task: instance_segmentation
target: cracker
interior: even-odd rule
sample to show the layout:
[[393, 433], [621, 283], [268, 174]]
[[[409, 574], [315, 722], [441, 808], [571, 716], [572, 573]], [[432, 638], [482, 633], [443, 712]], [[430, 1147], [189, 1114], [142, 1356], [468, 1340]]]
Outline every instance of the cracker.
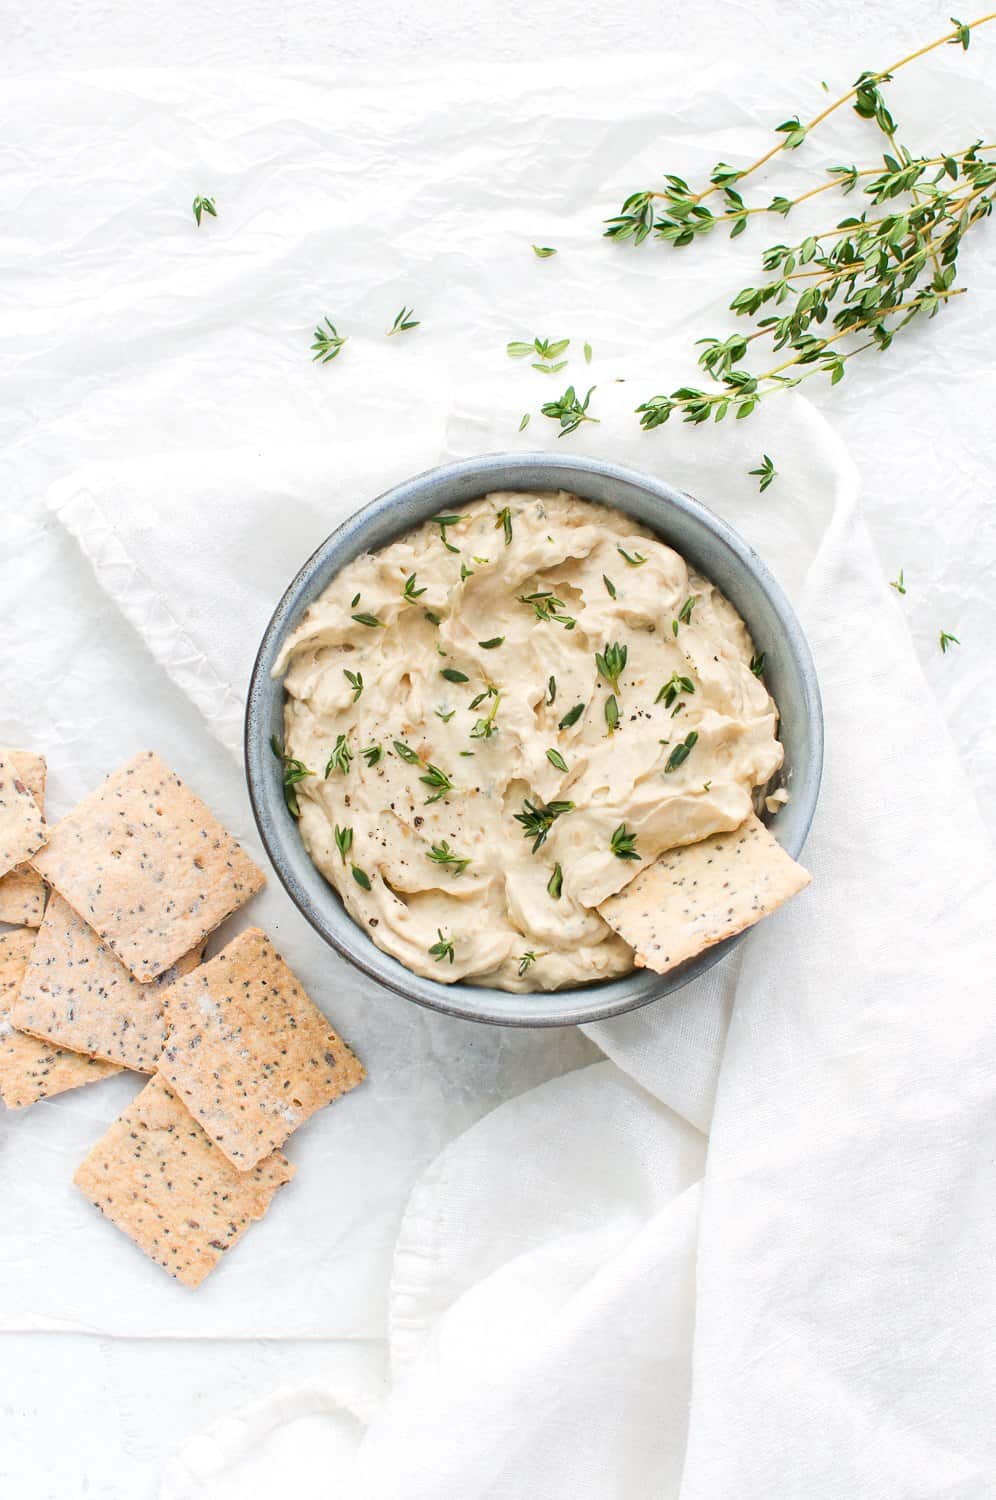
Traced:
[[21, 1108], [48, 1097], [94, 1082], [119, 1071], [117, 1067], [52, 1046], [15, 1030], [10, 1020], [10, 1011], [23, 979], [36, 938], [34, 931], [22, 930], [0, 934], [0, 1097], [10, 1109]]
[[[0, 922], [36, 927], [40, 926], [45, 906], [45, 883], [29, 864], [25, 863], [17, 866], [0, 879]], [[33, 752], [10, 749], [3, 749], [0, 754], [9, 760], [34, 799], [43, 818], [46, 774], [45, 758]]]
[[203, 943], [152, 982], [140, 983], [61, 896], [53, 892], [10, 1018], [17, 1029], [92, 1057], [107, 1060], [139, 1072], [153, 1073], [165, 1040], [162, 989], [201, 962]]
[[667, 852], [625, 888], [597, 908], [609, 926], [634, 948], [636, 965], [664, 973], [756, 923], [809, 884], [810, 875], [786, 853], [756, 816], [752, 815], [738, 828]]
[[49, 831], [49, 844], [31, 863], [90, 925], [139, 981], [151, 981], [199, 944], [222, 920], [246, 902], [264, 883], [263, 873], [199, 800], [154, 752], [143, 752], [116, 772]]
[[161, 1079], [155, 1076], [96, 1144], [74, 1174], [74, 1182], [98, 1209], [131, 1239], [144, 1253], [191, 1289], [198, 1286], [254, 1221], [263, 1218], [277, 1189], [294, 1175], [294, 1168], [280, 1153], [271, 1154], [249, 1173], [235, 1170]]
[[0, 876], [6, 875], [39, 850], [46, 840], [46, 830], [40, 808], [9, 751], [0, 752]]
[[249, 929], [234, 939], [219, 955], [164, 991], [168, 1036], [158, 1069], [229, 1160], [241, 1170], [247, 1170], [279, 1145], [314, 1112], [358, 1084], [365, 1075], [362, 1065], [325, 1019], [261, 930]]

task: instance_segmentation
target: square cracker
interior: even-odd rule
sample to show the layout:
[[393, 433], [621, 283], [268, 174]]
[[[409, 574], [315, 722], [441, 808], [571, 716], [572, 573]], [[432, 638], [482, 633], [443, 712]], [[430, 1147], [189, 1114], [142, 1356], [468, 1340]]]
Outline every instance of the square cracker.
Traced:
[[61, 896], [52, 894], [10, 1019], [18, 1029], [58, 1045], [141, 1072], [152, 1074], [166, 1038], [161, 990], [201, 962], [203, 943], [154, 980], [141, 984]]
[[[0, 922], [36, 927], [41, 923], [45, 905], [45, 884], [40, 876], [26, 863], [16, 866], [0, 879]], [[2, 749], [0, 755], [10, 762], [34, 799], [43, 818], [46, 774], [45, 758], [33, 752], [10, 749]]]
[[39, 850], [46, 840], [46, 830], [39, 806], [24, 780], [9, 751], [0, 753], [0, 877], [14, 869]]
[[34, 931], [21, 930], [0, 935], [0, 1096], [9, 1109], [21, 1108], [45, 1098], [94, 1082], [119, 1071], [118, 1067], [50, 1045], [16, 1031], [10, 1021], [10, 1010], [19, 990], [36, 938]]
[[239, 1170], [248, 1170], [279, 1145], [314, 1112], [358, 1084], [366, 1074], [360, 1062], [332, 1029], [262, 931], [248, 928], [213, 959], [176, 982], [163, 993], [168, 1035], [157, 1069], [225, 1155]]
[[49, 832], [49, 844], [31, 863], [94, 929], [140, 982], [153, 979], [198, 945], [227, 916], [245, 903], [264, 883], [263, 873], [200, 801], [154, 752], [143, 752], [113, 774]]
[[147, 1255], [190, 1288], [198, 1286], [254, 1220], [263, 1218], [277, 1189], [294, 1175], [294, 1167], [279, 1153], [272, 1154], [250, 1172], [239, 1172], [229, 1163], [162, 1080], [155, 1076], [96, 1144], [74, 1174], [74, 1182], [93, 1203]]
[[756, 816], [752, 815], [737, 829], [668, 851], [618, 893], [597, 908], [610, 927], [635, 949], [635, 964], [662, 974], [759, 921], [809, 884], [811, 876], [786, 853]]

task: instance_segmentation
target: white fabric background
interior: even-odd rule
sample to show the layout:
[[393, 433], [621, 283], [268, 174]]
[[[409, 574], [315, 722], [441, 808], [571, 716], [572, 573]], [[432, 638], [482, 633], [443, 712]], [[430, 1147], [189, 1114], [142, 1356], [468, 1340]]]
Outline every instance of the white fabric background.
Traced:
[[[505, 338], [536, 330], [591, 338], [600, 356], [592, 380], [626, 375], [636, 396], [675, 382], [690, 369], [685, 344], [721, 317], [712, 258], [705, 271], [649, 248], [634, 259], [597, 240], [595, 225], [634, 181], [679, 158], [686, 167], [744, 150], [753, 122], [784, 114], [784, 91], [727, 65], [690, 84], [695, 69], [659, 57], [638, 63], [471, 70], [383, 85], [301, 71], [281, 76], [136, 75], [11, 84], [2, 101], [3, 200], [14, 208], [2, 234], [3, 504], [9, 523], [4, 603], [15, 614], [18, 649], [3, 661], [4, 735], [49, 747], [54, 809], [67, 807], [109, 765], [149, 741], [187, 772], [243, 836], [248, 815], [227, 759], [95, 585], [75, 549], [39, 508], [40, 495], [60, 476], [97, 463], [149, 483], [198, 468], [198, 455], [255, 443], [268, 455], [322, 442], [338, 475], [347, 438], [367, 431], [378, 469], [406, 471], [434, 460], [455, 392], [501, 393], [516, 412], [546, 393], [541, 377], [503, 365]], [[945, 715], [991, 818], [992, 762], [993, 519], [984, 499], [991, 460], [992, 365], [983, 340], [993, 281], [983, 231], [965, 257], [974, 294], [876, 370], [837, 391], [832, 414], [858, 460], [886, 577], [905, 565], [912, 595], [904, 602], [930, 685], [912, 695], [929, 737]], [[296, 1346], [200, 1344], [184, 1365], [181, 1345], [111, 1343], [51, 1334], [29, 1343], [11, 1334], [10, 1465], [46, 1419], [54, 1370], [79, 1369], [87, 1477], [105, 1493], [148, 1493], [155, 1455], [246, 1393], [329, 1366]], [[421, 1081], [417, 1122], [433, 1122], [399, 1170], [379, 1224], [381, 1244], [415, 1169], [451, 1134], [498, 1100], [591, 1055], [577, 1039], [465, 1034], [396, 1006], [398, 1051]], [[971, 85], [981, 66], [973, 56], [932, 63], [920, 107], [931, 133], [966, 142], [992, 118], [992, 97]], [[4, 1157], [40, 1179], [15, 1197], [8, 1221], [29, 1234], [24, 1264], [42, 1254], [62, 1211], [43, 1178], [62, 1171], [55, 1151], [19, 1157], [31, 1115], [5, 1136]], [[370, 1335], [355, 1306], [386, 1291], [386, 1264], [356, 1245], [357, 1276], [338, 1301], [310, 1296], [285, 1332]], [[336, 366], [318, 372], [307, 363], [309, 329], [325, 310], [348, 323], [354, 340]], [[265, 917], [317, 989], [328, 961], [286, 907]], [[188, 579], [200, 564], [211, 538], [210, 486], [186, 486], [167, 505], [202, 504], [196, 542], [176, 564]], [[33, 1449], [20, 1493], [66, 1492], [65, 1453]], [[401, 300], [415, 301], [426, 325], [408, 344], [378, 338]], [[363, 1051], [364, 1007], [350, 992], [321, 997]], [[186, 217], [193, 190], [217, 190], [222, 217], [197, 235]], [[274, 561], [275, 593], [308, 546], [288, 529]], [[391, 1120], [390, 1164], [412, 1099], [399, 1084]], [[648, 463], [667, 473], [668, 433], [645, 439]], [[966, 643], [942, 662], [935, 646], [940, 624]], [[532, 239], [561, 246], [556, 261], [537, 263], [526, 248]], [[107, 1379], [92, 1388], [82, 1373], [98, 1350]], [[232, 1333], [211, 1302], [201, 1332]], [[601, 388], [622, 422], [625, 388]], [[54, 1314], [54, 1327], [86, 1322], [80, 1308]], [[691, 138], [703, 116], [716, 126], [704, 143]], [[204, 474], [224, 473], [224, 460], [206, 457]], [[110, 1235], [99, 1238], [100, 1257], [116, 1253]], [[50, 1117], [74, 1115], [83, 1096]]]

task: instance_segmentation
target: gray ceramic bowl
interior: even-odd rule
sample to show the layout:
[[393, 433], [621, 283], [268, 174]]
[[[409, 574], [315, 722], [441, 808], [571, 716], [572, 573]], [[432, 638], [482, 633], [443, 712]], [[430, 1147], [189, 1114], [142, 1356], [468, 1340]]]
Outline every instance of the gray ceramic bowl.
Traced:
[[576, 1024], [618, 1015], [676, 991], [717, 962], [738, 939], [731, 939], [663, 977], [642, 969], [616, 980], [552, 992], [514, 993], [460, 983], [449, 985], [414, 975], [375, 945], [346, 912], [337, 894], [310, 861], [284, 803], [280, 767], [268, 745], [273, 733], [282, 741], [283, 688], [270, 674], [282, 642], [339, 570], [363, 552], [379, 549], [436, 513], [450, 511], [493, 490], [567, 489], [587, 499], [619, 508], [654, 530], [725, 594], [747, 623], [758, 649], [766, 654], [766, 680], [780, 710], [785, 762], [782, 778], [793, 794], [773, 825], [780, 843], [795, 857], [800, 853], [812, 820], [820, 785], [823, 753], [822, 709], [813, 660], [795, 614], [763, 562], [729, 526], [692, 498], [655, 479], [610, 463], [552, 453], [487, 455], [441, 467], [415, 477], [380, 496], [340, 526], [307, 561], [284, 594], [264, 634], [250, 682], [245, 727], [246, 766], [250, 796], [260, 833], [277, 873], [293, 901], [324, 939], [360, 970], [402, 996], [454, 1016], [502, 1024], [533, 1026]]

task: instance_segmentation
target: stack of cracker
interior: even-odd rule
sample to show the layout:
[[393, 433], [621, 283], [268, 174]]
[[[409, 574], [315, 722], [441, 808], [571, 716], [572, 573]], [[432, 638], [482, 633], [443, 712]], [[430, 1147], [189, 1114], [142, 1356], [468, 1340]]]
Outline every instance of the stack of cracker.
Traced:
[[362, 1081], [363, 1069], [259, 929], [244, 931], [207, 963], [202, 962], [208, 936], [263, 885], [264, 875], [191, 790], [150, 751], [115, 772], [58, 825], [44, 826], [44, 761], [25, 752], [0, 752], [0, 920], [21, 922], [19, 930], [0, 934], [0, 1099], [16, 1109], [125, 1069], [154, 1076], [78, 1167], [75, 1183], [139, 1248], [190, 1287], [201, 1282], [295, 1172], [278, 1148], [313, 1113]]

